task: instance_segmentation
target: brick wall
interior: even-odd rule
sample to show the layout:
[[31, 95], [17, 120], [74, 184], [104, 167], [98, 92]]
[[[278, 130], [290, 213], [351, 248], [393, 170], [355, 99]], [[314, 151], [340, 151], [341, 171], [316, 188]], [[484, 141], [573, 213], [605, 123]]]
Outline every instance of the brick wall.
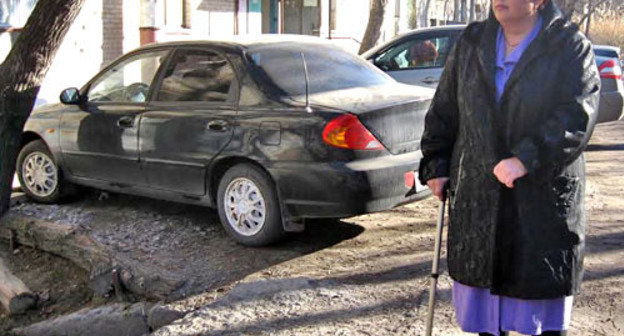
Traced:
[[[103, 51], [102, 68], [115, 59], [123, 54], [123, 41], [124, 37], [123, 30], [123, 0], [102, 0], [102, 18], [103, 30], [102, 53]], [[128, 15], [139, 15], [139, 13], [128, 13]]]

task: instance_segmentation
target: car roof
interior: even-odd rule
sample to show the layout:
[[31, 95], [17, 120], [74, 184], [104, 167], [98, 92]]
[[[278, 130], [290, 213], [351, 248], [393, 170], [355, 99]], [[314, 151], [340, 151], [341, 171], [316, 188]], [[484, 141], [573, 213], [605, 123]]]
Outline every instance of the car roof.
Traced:
[[432, 32], [448, 30], [461, 30], [465, 29], [467, 25], [463, 24], [451, 24], [447, 25], [437, 26], [432, 27], [420, 28], [414, 29], [403, 33], [397, 36], [398, 38], [405, 36], [417, 33]]
[[212, 38], [197, 40], [185, 40], [165, 42], [153, 43], [147, 45], [139, 48], [135, 51], [164, 47], [170, 47], [193, 46], [202, 45], [219, 46], [234, 49], [247, 49], [259, 46], [287, 44], [297, 43], [309, 45], [312, 44], [320, 44], [330, 46], [338, 46], [329, 40], [314, 36], [287, 34], [262, 34], [258, 35], [246, 36], [240, 35], [231, 37], [226, 39], [218, 38]]
[[367, 58], [371, 55], [382, 49], [386, 48], [387, 46], [392, 44], [407, 37], [414, 35], [430, 33], [434, 32], [455, 31], [462, 31], [468, 26], [464, 24], [448, 24], [450, 25], [437, 26], [433, 27], [421, 28], [414, 29], [403, 33], [397, 36], [386, 42], [372, 48], [368, 50], [361, 55], [362, 57]]

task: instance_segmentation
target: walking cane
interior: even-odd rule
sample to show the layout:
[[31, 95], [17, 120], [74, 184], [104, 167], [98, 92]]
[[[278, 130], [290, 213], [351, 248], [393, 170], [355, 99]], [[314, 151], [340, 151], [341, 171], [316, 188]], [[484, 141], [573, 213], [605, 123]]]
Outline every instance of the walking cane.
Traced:
[[439, 275], [439, 264], [441, 249], [441, 243], [443, 231], [443, 225], [448, 189], [448, 183], [446, 183], [443, 188], [442, 195], [442, 202], [440, 206], [439, 216], [437, 224], [437, 230], [435, 239], [434, 256], [432, 265], [431, 278], [428, 313], [425, 336], [431, 336], [433, 324], [436, 289]]

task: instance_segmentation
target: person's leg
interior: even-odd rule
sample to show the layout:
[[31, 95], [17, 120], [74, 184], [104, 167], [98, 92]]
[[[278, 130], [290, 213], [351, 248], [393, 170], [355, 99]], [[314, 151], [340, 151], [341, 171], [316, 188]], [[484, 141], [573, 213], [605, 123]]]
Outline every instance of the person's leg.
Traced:
[[509, 333], [504, 331], [500, 331], [498, 335], [494, 335], [489, 333], [480, 333], [477, 335], [482, 336], [508, 336], [509, 334]]
[[564, 330], [562, 331], [545, 331], [541, 334], [535, 336], [566, 336], [567, 334], [568, 333]]

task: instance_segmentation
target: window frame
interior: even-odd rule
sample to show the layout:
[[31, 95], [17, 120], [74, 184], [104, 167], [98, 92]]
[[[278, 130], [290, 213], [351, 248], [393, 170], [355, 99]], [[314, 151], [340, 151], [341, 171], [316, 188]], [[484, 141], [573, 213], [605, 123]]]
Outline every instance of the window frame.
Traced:
[[[199, 105], [204, 106], [230, 108], [238, 108], [240, 96], [240, 89], [241, 77], [236, 68], [225, 52], [214, 46], [206, 45], [190, 45], [186, 46], [176, 46], [169, 55], [167, 60], [161, 64], [161, 67], [153, 83], [153, 87], [148, 100], [150, 104], [164, 107], [169, 106], [197, 106]], [[232, 84], [234, 88], [232, 92], [232, 96], [230, 100], [225, 102], [211, 101], [160, 101], [156, 100], [157, 93], [160, 89], [164, 78], [165, 69], [167, 69], [173, 61], [177, 52], [185, 51], [186, 50], [195, 50], [213, 53], [223, 58], [232, 69], [234, 72], [234, 76]]]

